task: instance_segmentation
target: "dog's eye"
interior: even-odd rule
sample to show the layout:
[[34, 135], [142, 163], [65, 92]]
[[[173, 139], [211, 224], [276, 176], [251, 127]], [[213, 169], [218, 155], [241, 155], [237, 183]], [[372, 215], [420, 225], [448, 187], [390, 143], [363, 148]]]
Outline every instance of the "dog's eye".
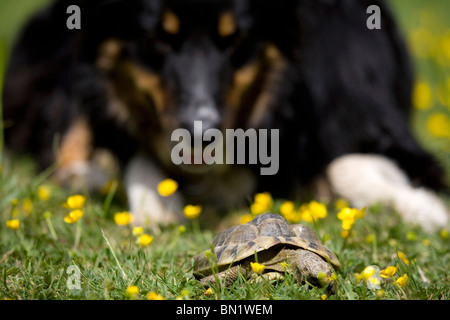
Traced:
[[218, 23], [218, 34], [222, 37], [228, 37], [236, 33], [237, 28], [236, 23], [234, 16], [231, 12], [224, 12], [220, 17]]
[[171, 11], [166, 11], [163, 16], [162, 22], [162, 26], [165, 32], [166, 32], [173, 35], [179, 34], [178, 33], [180, 29], [180, 23], [179, 19], [176, 14]]

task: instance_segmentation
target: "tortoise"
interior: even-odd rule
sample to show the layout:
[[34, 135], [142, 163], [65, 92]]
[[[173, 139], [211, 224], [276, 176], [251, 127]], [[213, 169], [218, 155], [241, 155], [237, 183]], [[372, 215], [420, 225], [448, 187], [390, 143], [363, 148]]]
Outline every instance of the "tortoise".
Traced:
[[207, 250], [194, 257], [194, 275], [205, 287], [215, 282], [215, 277], [222, 280], [225, 286], [230, 285], [241, 275], [249, 279], [253, 274], [250, 262], [254, 262], [257, 254], [257, 261], [265, 266], [263, 277], [270, 279], [282, 278], [285, 272], [292, 272], [295, 276], [296, 281], [303, 283], [307, 281], [311, 284], [326, 284], [329, 292], [334, 294], [335, 288], [334, 281], [330, 280], [334, 267], [340, 269], [340, 264], [335, 254], [326, 247], [322, 245], [318, 237], [313, 230], [302, 224], [290, 224], [280, 215], [272, 213], [266, 213], [257, 216], [248, 223], [230, 228], [218, 234], [213, 241], [213, 250], [216, 258], [218, 270], [213, 274], [208, 256]]

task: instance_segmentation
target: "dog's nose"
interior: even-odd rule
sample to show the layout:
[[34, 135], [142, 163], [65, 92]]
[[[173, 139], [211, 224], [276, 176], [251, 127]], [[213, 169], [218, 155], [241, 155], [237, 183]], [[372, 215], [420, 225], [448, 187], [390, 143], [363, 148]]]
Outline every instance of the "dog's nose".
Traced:
[[216, 128], [220, 128], [220, 116], [219, 112], [217, 108], [214, 104], [200, 104], [193, 108], [188, 108], [192, 111], [181, 121], [181, 126], [189, 131], [192, 137], [195, 137], [200, 135], [203, 136], [204, 132], [209, 129]]

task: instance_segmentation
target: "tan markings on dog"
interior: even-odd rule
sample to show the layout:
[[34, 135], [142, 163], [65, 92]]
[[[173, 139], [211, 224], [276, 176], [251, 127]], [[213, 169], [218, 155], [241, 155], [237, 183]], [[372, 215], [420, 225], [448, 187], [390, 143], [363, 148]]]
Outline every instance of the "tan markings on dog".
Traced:
[[220, 17], [218, 24], [218, 32], [221, 37], [226, 37], [232, 35], [236, 30], [236, 22], [234, 16], [231, 12], [224, 12]]
[[243, 95], [247, 90], [254, 82], [259, 73], [260, 65], [259, 60], [246, 66], [235, 72], [233, 85], [231, 90], [228, 96], [229, 104], [235, 109], [239, 109], [241, 104], [241, 100]]
[[279, 81], [283, 71], [287, 68], [287, 62], [283, 57], [280, 51], [273, 45], [267, 45], [265, 52], [265, 69], [267, 69], [267, 73], [265, 77], [262, 90], [256, 101], [249, 119], [248, 123], [249, 127], [256, 127], [261, 121], [268, 108], [273, 102], [273, 98], [274, 96], [273, 91], [276, 86], [277, 81]]
[[163, 28], [167, 33], [174, 34], [174, 35], [178, 33], [180, 28], [180, 24], [179, 19], [176, 14], [171, 11], [168, 10], [164, 12], [162, 23]]
[[163, 112], [165, 105], [165, 94], [161, 84], [161, 80], [159, 76], [144, 69], [136, 64], [130, 63], [130, 72], [132, 79], [134, 79], [136, 86], [141, 90], [148, 93], [152, 98], [154, 102], [156, 108], [158, 112]]
[[67, 132], [63, 137], [59, 150], [58, 159], [58, 164], [62, 167], [68, 167], [72, 164], [76, 162], [87, 161], [92, 153], [92, 133], [90, 129], [86, 119], [83, 117], [81, 117], [75, 121]]
[[122, 44], [119, 40], [111, 38], [106, 40], [99, 46], [98, 55], [96, 63], [97, 67], [102, 70], [107, 71], [113, 69], [117, 62], [120, 53], [122, 48]]

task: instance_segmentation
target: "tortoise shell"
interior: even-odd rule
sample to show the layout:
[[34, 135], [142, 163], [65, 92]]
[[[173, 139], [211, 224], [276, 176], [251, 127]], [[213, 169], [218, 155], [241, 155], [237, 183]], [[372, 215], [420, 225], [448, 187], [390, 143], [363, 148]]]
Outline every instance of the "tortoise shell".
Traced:
[[[270, 213], [265, 213], [256, 217], [248, 223], [232, 227], [218, 234], [213, 241], [214, 252], [216, 257], [218, 266], [227, 266], [233, 263], [235, 264], [259, 252], [273, 248], [278, 245], [285, 245], [292, 248], [301, 248], [316, 253], [337, 268], [340, 268], [340, 264], [335, 254], [326, 247], [322, 245], [319, 239], [313, 230], [306, 226], [301, 224], [290, 225], [281, 215]], [[194, 271], [195, 274], [207, 274], [211, 267], [208, 259], [205, 255], [206, 250], [194, 257], [195, 266]]]

